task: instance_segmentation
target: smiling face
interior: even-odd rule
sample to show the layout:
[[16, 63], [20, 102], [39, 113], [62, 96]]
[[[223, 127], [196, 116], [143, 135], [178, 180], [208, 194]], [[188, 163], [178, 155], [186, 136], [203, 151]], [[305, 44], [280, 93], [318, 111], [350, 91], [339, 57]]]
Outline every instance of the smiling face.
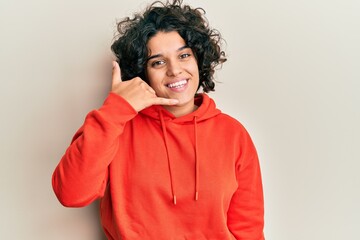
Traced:
[[186, 44], [183, 38], [175, 31], [169, 32], [159, 32], [149, 40], [147, 45], [150, 54], [148, 58], [146, 69], [146, 74], [150, 85], [155, 91], [158, 97], [179, 99], [179, 103], [174, 106], [163, 106], [173, 113], [178, 112], [182, 115], [192, 112], [196, 107], [194, 103], [194, 97], [199, 85], [199, 73], [197, 61], [191, 49]]

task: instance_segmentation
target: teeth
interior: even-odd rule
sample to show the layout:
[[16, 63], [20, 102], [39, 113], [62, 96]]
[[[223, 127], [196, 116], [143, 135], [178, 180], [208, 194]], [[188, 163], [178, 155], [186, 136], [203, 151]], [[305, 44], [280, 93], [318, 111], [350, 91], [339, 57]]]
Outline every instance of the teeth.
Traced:
[[184, 86], [187, 82], [186, 80], [183, 80], [173, 83], [167, 85], [167, 87], [172, 88], [180, 88]]

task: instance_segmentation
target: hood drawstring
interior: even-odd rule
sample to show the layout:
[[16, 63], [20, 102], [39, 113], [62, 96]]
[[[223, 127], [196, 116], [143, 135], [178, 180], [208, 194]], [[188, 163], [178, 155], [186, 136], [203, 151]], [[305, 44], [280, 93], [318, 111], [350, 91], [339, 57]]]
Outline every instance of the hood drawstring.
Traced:
[[198, 117], [194, 116], [194, 131], [195, 151], [195, 198], [196, 202], [198, 200], [199, 188], [199, 168], [198, 151], [197, 134], [197, 118]]
[[162, 111], [159, 111], [161, 124], [164, 140], [166, 151], [168, 163], [170, 179], [171, 189], [173, 198], [173, 202], [175, 206], [176, 204], [176, 199], [175, 188], [173, 180], [172, 169], [169, 153], [168, 146], [167, 134], [166, 127], [163, 116]]
[[[163, 133], [164, 142], [166, 150], [167, 157], [169, 170], [170, 183], [173, 200], [174, 206], [177, 203], [175, 187], [173, 176], [173, 168], [172, 168], [168, 146], [168, 142], [166, 126], [163, 115], [161, 109], [159, 112], [162, 131]], [[198, 150], [197, 129], [197, 118], [195, 115], [193, 119], [194, 123], [194, 138], [195, 164], [195, 201], [197, 201], [199, 197], [199, 167]]]

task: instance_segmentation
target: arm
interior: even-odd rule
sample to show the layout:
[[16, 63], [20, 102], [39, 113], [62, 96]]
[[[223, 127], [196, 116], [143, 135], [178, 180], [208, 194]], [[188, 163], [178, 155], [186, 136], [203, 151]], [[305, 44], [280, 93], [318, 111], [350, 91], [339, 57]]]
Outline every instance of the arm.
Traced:
[[122, 134], [125, 124], [136, 115], [138, 111], [155, 104], [168, 105], [178, 104], [178, 100], [162, 98], [157, 97], [154, 90], [144, 81], [138, 77], [123, 82], [121, 78], [121, 71], [117, 63], [113, 61], [112, 86], [112, 91], [101, 108], [88, 114], [83, 125], [74, 136], [71, 144], [62, 158], [55, 170], [52, 177], [52, 184], [56, 195], [61, 203], [66, 206], [78, 207], [87, 205], [97, 198], [103, 196], [107, 183], [108, 167], [117, 152], [118, 144], [118, 137]]
[[94, 200], [103, 195], [107, 182], [107, 170], [109, 165], [117, 152], [118, 144], [118, 138], [121, 134], [127, 121], [133, 118], [138, 113], [122, 98], [112, 92], [105, 101], [103, 105], [99, 110], [93, 111], [88, 114], [82, 127], [78, 130], [69, 146], [55, 170], [52, 177], [52, 185], [55, 193], [61, 203], [66, 206], [77, 207], [88, 205]]
[[237, 173], [238, 188], [232, 198], [228, 212], [228, 225], [229, 229], [236, 238], [238, 240], [264, 240], [263, 230], [264, 224], [264, 207], [262, 183], [261, 175], [258, 157], [254, 146], [248, 134], [246, 133], [245, 139], [241, 140], [243, 144], [241, 148], [240, 158], [237, 165]]

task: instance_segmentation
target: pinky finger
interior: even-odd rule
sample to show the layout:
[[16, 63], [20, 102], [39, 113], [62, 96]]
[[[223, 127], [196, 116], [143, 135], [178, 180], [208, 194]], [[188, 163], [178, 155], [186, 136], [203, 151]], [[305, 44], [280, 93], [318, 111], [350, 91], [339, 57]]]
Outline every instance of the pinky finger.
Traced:
[[175, 105], [179, 103], [179, 100], [175, 99], [172, 99], [162, 98], [157, 97], [153, 99], [153, 103], [151, 104], [156, 105]]

